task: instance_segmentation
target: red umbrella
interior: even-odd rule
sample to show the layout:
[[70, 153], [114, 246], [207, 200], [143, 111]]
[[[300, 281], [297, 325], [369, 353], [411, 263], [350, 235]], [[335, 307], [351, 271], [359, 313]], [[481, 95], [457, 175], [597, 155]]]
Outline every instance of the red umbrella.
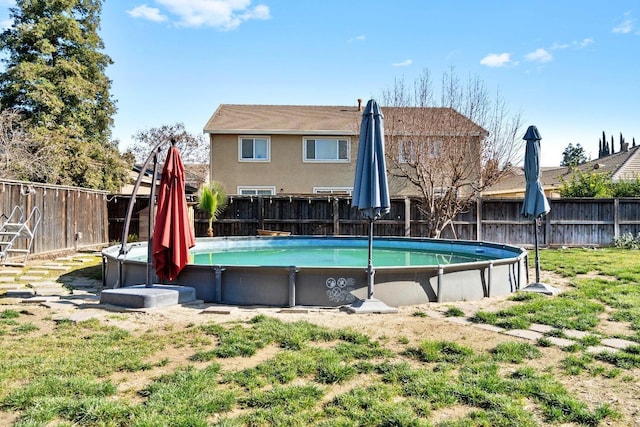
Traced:
[[189, 254], [189, 249], [195, 245], [195, 239], [189, 221], [185, 193], [185, 179], [184, 168], [179, 151], [175, 146], [171, 146], [168, 153], [163, 169], [158, 196], [158, 204], [152, 245], [153, 259], [157, 276], [162, 280], [173, 281], [188, 262]]

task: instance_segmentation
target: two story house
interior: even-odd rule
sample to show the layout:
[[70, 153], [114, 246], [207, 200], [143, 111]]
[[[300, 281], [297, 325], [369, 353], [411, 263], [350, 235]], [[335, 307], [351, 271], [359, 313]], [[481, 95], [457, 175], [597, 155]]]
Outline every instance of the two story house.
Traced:
[[[204, 131], [210, 137], [210, 179], [222, 182], [226, 187], [229, 194], [251, 195], [352, 193], [353, 187], [360, 126], [363, 106], [360, 100], [356, 106], [253, 105], [221, 104], [205, 125]], [[453, 138], [460, 140], [460, 129], [464, 129], [465, 143], [478, 149], [462, 148], [474, 164], [480, 165], [479, 146], [486, 133], [482, 128], [454, 110], [445, 108], [382, 108], [385, 118], [385, 130], [387, 134], [387, 143], [407, 135], [426, 135], [432, 143], [428, 154], [434, 158]], [[421, 128], [419, 132], [397, 124], [407, 117], [407, 110], [429, 110], [428, 117], [432, 118], [426, 128]], [[407, 194], [407, 186], [390, 178], [391, 195]], [[408, 156], [396, 150], [387, 150], [387, 156]], [[399, 162], [388, 162], [388, 167]]]

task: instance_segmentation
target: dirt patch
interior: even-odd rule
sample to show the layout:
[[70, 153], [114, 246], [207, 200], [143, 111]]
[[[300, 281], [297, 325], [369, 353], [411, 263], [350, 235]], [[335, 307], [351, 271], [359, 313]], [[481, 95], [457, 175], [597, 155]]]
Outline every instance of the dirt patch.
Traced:
[[[402, 307], [394, 314], [351, 314], [335, 309], [311, 308], [307, 310], [288, 311], [275, 308], [234, 308], [225, 313], [212, 313], [205, 310], [209, 305], [176, 306], [144, 310], [115, 312], [87, 303], [80, 309], [49, 308], [39, 305], [7, 304], [11, 301], [0, 299], [0, 310], [11, 309], [29, 312], [29, 322], [40, 328], [38, 333], [46, 334], [52, 331], [52, 318], [67, 316], [71, 313], [81, 311], [87, 315], [93, 314], [100, 321], [137, 334], [148, 332], [161, 335], [211, 322], [220, 323], [247, 321], [261, 313], [285, 322], [304, 321], [330, 328], [350, 327], [381, 341], [387, 348], [399, 352], [408, 346], [416, 346], [425, 339], [454, 341], [478, 352], [488, 351], [501, 342], [523, 340], [518, 338], [467, 324], [455, 323], [445, 318], [416, 315], [444, 311], [453, 306], [470, 315], [479, 310], [496, 311], [517, 304], [503, 297], [472, 301], [438, 304], [434, 303]], [[540, 347], [544, 357], [525, 362], [541, 372], [557, 373], [556, 378], [592, 408], [606, 402], [624, 415], [620, 420], [609, 420], [607, 425], [618, 426], [640, 425], [640, 370], [626, 370], [613, 378], [585, 373], [573, 377], [560, 372], [561, 361], [569, 355], [557, 346], [546, 347]], [[177, 367], [199, 364], [189, 359], [194, 353], [176, 346], [169, 345], [148, 361], [152, 367], [148, 370], [134, 373], [115, 373], [111, 378], [117, 386], [120, 395], [135, 402], [142, 400], [137, 393], [159, 376], [175, 371]], [[249, 358], [216, 359], [224, 371], [234, 371], [255, 366], [273, 357], [280, 349], [274, 346], [268, 346]], [[608, 335], [629, 334], [628, 325], [623, 322], [610, 322], [604, 312], [599, 331]], [[465, 407], [449, 407], [434, 412], [432, 422], [462, 417], [469, 409]], [[564, 291], [571, 288], [571, 280], [544, 271], [540, 280]], [[363, 383], [363, 379], [359, 377], [329, 390], [325, 399], [329, 399]], [[0, 425], [11, 425], [15, 420], [16, 414], [0, 411]]]

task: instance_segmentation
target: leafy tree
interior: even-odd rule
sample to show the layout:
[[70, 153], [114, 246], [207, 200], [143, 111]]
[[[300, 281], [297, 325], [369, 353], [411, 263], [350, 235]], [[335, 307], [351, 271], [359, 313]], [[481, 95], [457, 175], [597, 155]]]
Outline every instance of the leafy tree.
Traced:
[[503, 176], [506, 165], [517, 163], [522, 157], [524, 146], [521, 133], [522, 121], [519, 114], [510, 114], [505, 101], [497, 94], [493, 98], [479, 78], [472, 78], [463, 83], [452, 70], [443, 75], [440, 93], [436, 95], [429, 72], [425, 71], [410, 88], [401, 80], [383, 94], [383, 104], [390, 108], [384, 110], [388, 173], [390, 187], [397, 186], [393, 191], [397, 193], [409, 188], [412, 194], [418, 192], [420, 199], [418, 207], [425, 218], [426, 234], [430, 237], [438, 237], [458, 214], [467, 210], [485, 188], [492, 185]]
[[[172, 125], [164, 125], [160, 127], [137, 132], [134, 136], [135, 143], [129, 146], [128, 150], [134, 155], [136, 162], [143, 163], [148, 157], [152, 150], [158, 143], [163, 142], [175, 141], [176, 147], [180, 150], [182, 159], [186, 163], [208, 163], [209, 159], [209, 147], [208, 143], [202, 135], [195, 135], [188, 132], [185, 128], [183, 123], [177, 123]], [[160, 153], [158, 161], [163, 162], [166, 155], [166, 151]]]
[[568, 181], [563, 179], [560, 191], [561, 197], [582, 197], [605, 198], [640, 197], [640, 178], [622, 180], [613, 182], [609, 173], [584, 172], [579, 170], [574, 170], [571, 177]]
[[562, 154], [562, 160], [560, 166], [574, 167], [578, 165], [586, 163], [588, 160], [584, 149], [579, 142], [575, 146], [571, 143], [565, 148]]
[[25, 129], [23, 116], [18, 111], [11, 109], [6, 109], [0, 112], [0, 176], [4, 178], [20, 180], [29, 180], [33, 176], [47, 176], [50, 171], [50, 165], [47, 159], [48, 155], [47, 147], [40, 147]]
[[636, 179], [621, 180], [613, 183], [613, 193], [612, 197], [621, 197], [619, 198], [628, 197], [640, 197], [640, 178], [634, 178]]
[[603, 173], [583, 172], [579, 170], [574, 170], [571, 177], [568, 181], [561, 179], [562, 184], [560, 190], [561, 197], [591, 197], [600, 198], [613, 197], [613, 184], [609, 173]]
[[15, 7], [9, 9], [13, 24], [0, 34], [0, 48], [4, 54], [5, 69], [0, 75], [0, 108], [17, 110], [23, 118], [25, 129], [36, 145], [30, 149], [37, 152], [46, 149], [48, 168], [42, 177], [38, 172], [26, 177], [36, 181], [112, 190], [118, 187], [125, 177], [128, 167], [119, 154], [116, 142], [110, 141], [115, 102], [110, 95], [111, 82], [105, 75], [106, 67], [113, 61], [100, 50], [105, 47], [98, 33], [102, 0], [17, 0]]

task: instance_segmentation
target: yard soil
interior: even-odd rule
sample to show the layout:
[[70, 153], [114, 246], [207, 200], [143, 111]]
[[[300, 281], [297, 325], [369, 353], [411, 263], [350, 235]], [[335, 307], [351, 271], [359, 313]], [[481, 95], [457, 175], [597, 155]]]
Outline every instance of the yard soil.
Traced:
[[[448, 318], [432, 316], [434, 312], [444, 312], [450, 307], [458, 307], [468, 316], [479, 310], [493, 311], [518, 303], [509, 301], [506, 296], [480, 300], [441, 304], [433, 303], [400, 307], [397, 314], [351, 314], [335, 309], [310, 308], [306, 309], [247, 308], [229, 307], [228, 312], [213, 312], [210, 305], [175, 306], [142, 310], [114, 312], [99, 306], [95, 308], [83, 308], [82, 313], [95, 312], [101, 322], [122, 328], [136, 334], [152, 331], [157, 334], [168, 333], [191, 325], [245, 321], [262, 314], [285, 321], [305, 321], [330, 328], [350, 327], [381, 341], [386, 347], [399, 353], [409, 345], [414, 346], [425, 340], [442, 340], [453, 341], [479, 352], [490, 350], [501, 342], [522, 340], [512, 336], [483, 329], [476, 325], [457, 323]], [[604, 426], [640, 426], [640, 369], [624, 370], [616, 378], [607, 378], [601, 374], [582, 373], [572, 377], [561, 371], [561, 361], [570, 354], [555, 346], [538, 348], [543, 352], [544, 357], [524, 362], [538, 370], [550, 372], [573, 394], [592, 409], [602, 404], [608, 404], [623, 415], [620, 419], [605, 421]], [[162, 359], [170, 361], [146, 371], [113, 374], [112, 378], [121, 396], [132, 401], [141, 400], [137, 393], [155, 378], [180, 366], [200, 365], [189, 360], [191, 353], [183, 348], [165, 348], [151, 359], [151, 363]], [[11, 308], [28, 311], [31, 315], [29, 321], [41, 329], [35, 333], [48, 333], [52, 327], [51, 318], [61, 313], [39, 305], [18, 305], [12, 307], [3, 303], [0, 310]], [[268, 346], [249, 358], [240, 357], [216, 360], [224, 370], [237, 370], [254, 366], [274, 356], [280, 350], [275, 346]], [[447, 407], [435, 412], [432, 422], [458, 418], [468, 412], [469, 407]], [[609, 335], [628, 332], [627, 324], [607, 321], [604, 313], [601, 331]], [[570, 287], [570, 281], [557, 275], [542, 271], [541, 281], [562, 289]], [[332, 396], [346, 391], [351, 387], [359, 385], [365, 379], [356, 379], [346, 384], [337, 385], [330, 392]], [[0, 411], [0, 425], [12, 425], [16, 414]], [[514, 365], [504, 369], [514, 369], [523, 365]], [[415, 313], [427, 313], [431, 315], [421, 316]], [[545, 425], [540, 417], [540, 425]], [[608, 370], [614, 367], [606, 365]]]

